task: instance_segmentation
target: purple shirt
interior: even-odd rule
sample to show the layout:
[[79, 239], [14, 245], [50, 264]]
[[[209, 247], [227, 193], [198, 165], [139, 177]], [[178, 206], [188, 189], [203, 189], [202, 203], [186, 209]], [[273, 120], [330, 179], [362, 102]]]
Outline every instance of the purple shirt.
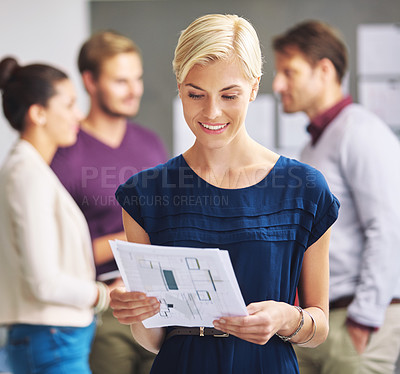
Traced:
[[[51, 167], [82, 210], [87, 220], [92, 240], [105, 235], [123, 231], [121, 208], [115, 198], [115, 192], [119, 185], [125, 182], [129, 177], [138, 172], [165, 162], [168, 158], [164, 144], [155, 133], [136, 124], [128, 123], [127, 129], [119, 148], [112, 148], [82, 130], [79, 132], [77, 142], [71, 147], [59, 149], [52, 162]], [[97, 275], [117, 269], [115, 260], [97, 267]]]

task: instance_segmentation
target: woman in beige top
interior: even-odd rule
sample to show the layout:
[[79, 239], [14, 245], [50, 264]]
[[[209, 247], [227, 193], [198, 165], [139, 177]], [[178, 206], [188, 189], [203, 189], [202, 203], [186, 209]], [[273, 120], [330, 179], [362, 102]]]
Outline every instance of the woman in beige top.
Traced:
[[76, 140], [80, 117], [76, 104], [75, 89], [65, 73], [51, 66], [39, 64], [20, 67], [14, 58], [5, 58], [0, 63], [0, 83], [4, 113], [12, 127], [18, 131], [20, 136], [4, 163], [0, 171], [0, 293], [2, 297], [0, 312], [0, 324], [8, 327], [7, 351], [13, 373], [90, 373], [88, 358], [94, 330], [94, 310], [105, 309], [108, 303], [108, 291], [106, 286], [96, 282], [90, 237], [85, 219], [80, 210], [49, 167], [57, 147], [72, 145]]

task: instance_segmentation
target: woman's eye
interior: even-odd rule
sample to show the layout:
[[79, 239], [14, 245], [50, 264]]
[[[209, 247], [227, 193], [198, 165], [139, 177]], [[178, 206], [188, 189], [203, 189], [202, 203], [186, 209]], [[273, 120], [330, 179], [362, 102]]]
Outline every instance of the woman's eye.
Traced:
[[235, 95], [224, 95], [222, 96], [224, 99], [233, 100], [237, 98], [237, 96]]
[[198, 95], [191, 93], [189, 93], [189, 98], [195, 99], [199, 99], [202, 98], [202, 95]]

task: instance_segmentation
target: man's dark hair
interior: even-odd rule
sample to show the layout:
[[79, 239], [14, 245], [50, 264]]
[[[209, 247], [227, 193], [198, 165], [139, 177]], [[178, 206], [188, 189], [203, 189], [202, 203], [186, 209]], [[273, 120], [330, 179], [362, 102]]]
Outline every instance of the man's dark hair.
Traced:
[[342, 81], [348, 66], [348, 53], [345, 44], [335, 29], [328, 25], [322, 22], [313, 20], [300, 23], [291, 28], [284, 33], [273, 38], [272, 46], [275, 52], [289, 55], [294, 52], [301, 52], [309, 63], [314, 66], [319, 61], [325, 58], [329, 59], [333, 64], [336, 70], [339, 83]]

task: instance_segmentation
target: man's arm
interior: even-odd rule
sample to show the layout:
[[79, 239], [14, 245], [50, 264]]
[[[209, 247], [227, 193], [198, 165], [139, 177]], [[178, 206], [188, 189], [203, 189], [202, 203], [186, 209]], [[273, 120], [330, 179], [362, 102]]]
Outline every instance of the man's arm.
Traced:
[[400, 169], [396, 160], [400, 160], [400, 146], [395, 138], [385, 126], [369, 126], [368, 122], [360, 125], [353, 126], [342, 154], [346, 160], [344, 170], [354, 201], [363, 231], [364, 239], [360, 275], [354, 300], [348, 309], [349, 322], [347, 326], [356, 349], [361, 353], [365, 348], [369, 340], [370, 333], [376, 328], [380, 327], [384, 321], [386, 309], [393, 296], [393, 285], [398, 283], [399, 276], [398, 265], [400, 258], [400, 230], [400, 216], [399, 212], [400, 200], [398, 189], [400, 182]]
[[124, 231], [121, 232], [109, 234], [94, 239], [92, 243], [93, 247], [93, 252], [95, 263], [97, 266], [108, 262], [114, 259], [113, 253], [109, 244], [109, 240], [113, 240], [117, 239], [126, 241], [127, 239]]

